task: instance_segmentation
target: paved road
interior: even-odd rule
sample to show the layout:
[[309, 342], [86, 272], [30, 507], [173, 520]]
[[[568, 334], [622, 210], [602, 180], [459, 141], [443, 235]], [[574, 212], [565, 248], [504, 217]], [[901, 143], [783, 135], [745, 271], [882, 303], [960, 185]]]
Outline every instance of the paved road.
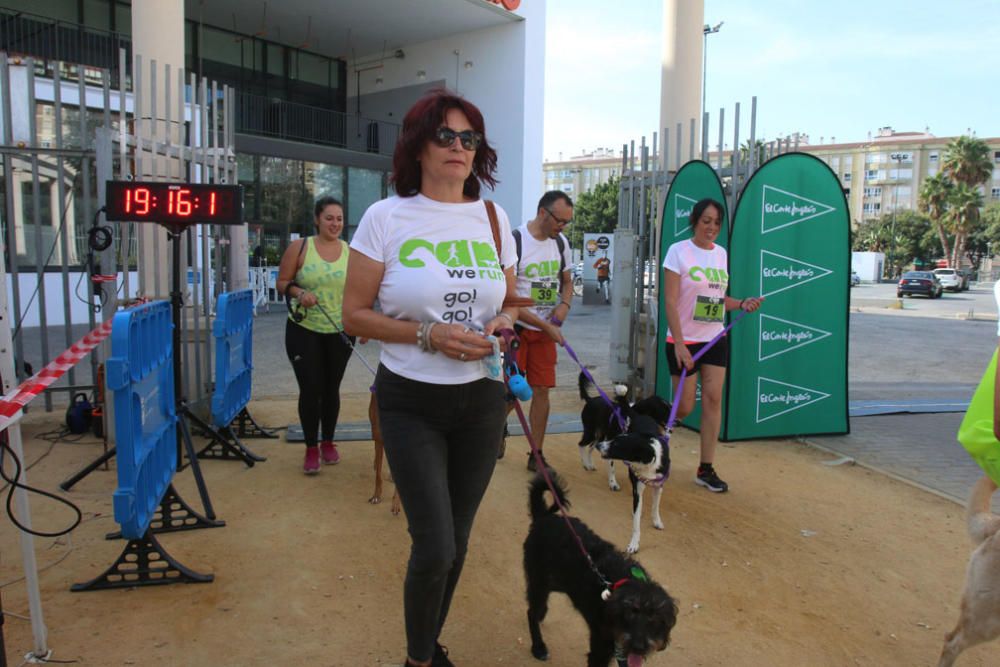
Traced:
[[[849, 328], [849, 401], [961, 401], [969, 399], [997, 342], [997, 313], [990, 285], [975, 286], [971, 291], [956, 294], [946, 293], [941, 299], [905, 298], [903, 310], [886, 309], [886, 305], [895, 302], [895, 285], [861, 285], [852, 289]], [[961, 501], [980, 471], [954, 440], [961, 413], [936, 413], [857, 417], [851, 419], [851, 433], [845, 436], [812, 438], [808, 441]], [[254, 398], [295, 397], [297, 388], [284, 352], [284, 308], [261, 314], [255, 321], [254, 352]], [[604, 386], [608, 383], [608, 335], [610, 311], [606, 306], [575, 304], [565, 330], [574, 348]], [[343, 386], [344, 392], [366, 392], [372, 375], [358, 359], [352, 357]], [[563, 350], [559, 353], [558, 386], [575, 387], [577, 370]], [[39, 367], [41, 334], [38, 330], [25, 332], [26, 357]], [[374, 343], [359, 348], [371, 365], [377, 362], [378, 346]], [[49, 331], [50, 350], [59, 351], [64, 348], [59, 330]], [[57, 405], [66, 399], [57, 395]]]

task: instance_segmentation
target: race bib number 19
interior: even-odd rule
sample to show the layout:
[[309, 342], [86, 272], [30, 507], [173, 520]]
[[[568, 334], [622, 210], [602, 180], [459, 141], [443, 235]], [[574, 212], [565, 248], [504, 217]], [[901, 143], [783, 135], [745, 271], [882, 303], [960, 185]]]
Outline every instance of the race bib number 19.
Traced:
[[724, 321], [725, 309], [724, 297], [716, 297], [698, 296], [694, 307], [693, 320], [701, 322], [710, 322], [714, 323]]
[[559, 302], [558, 281], [533, 281], [531, 284], [531, 297], [535, 302], [537, 306], [554, 306]]

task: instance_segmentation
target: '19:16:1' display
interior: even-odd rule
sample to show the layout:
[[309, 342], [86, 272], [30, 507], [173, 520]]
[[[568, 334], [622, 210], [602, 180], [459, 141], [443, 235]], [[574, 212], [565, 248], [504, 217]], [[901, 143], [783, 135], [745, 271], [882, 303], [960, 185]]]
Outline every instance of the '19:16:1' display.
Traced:
[[160, 223], [191, 224], [201, 223], [238, 225], [243, 223], [243, 199], [242, 186], [234, 185], [152, 182], [109, 181], [106, 185], [106, 218], [110, 221], [146, 221]]

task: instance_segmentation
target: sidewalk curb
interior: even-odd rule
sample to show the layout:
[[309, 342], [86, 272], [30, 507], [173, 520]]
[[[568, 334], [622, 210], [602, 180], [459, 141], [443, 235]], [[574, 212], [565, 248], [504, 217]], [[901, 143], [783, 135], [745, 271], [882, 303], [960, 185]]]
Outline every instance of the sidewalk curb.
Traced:
[[796, 437], [794, 441], [808, 446], [828, 454], [850, 458], [853, 464], [911, 486], [954, 503], [963, 508], [966, 506], [966, 499], [959, 498], [912, 479], [894, 473], [875, 465], [861, 461], [849, 454], [819, 444], [806, 438]]

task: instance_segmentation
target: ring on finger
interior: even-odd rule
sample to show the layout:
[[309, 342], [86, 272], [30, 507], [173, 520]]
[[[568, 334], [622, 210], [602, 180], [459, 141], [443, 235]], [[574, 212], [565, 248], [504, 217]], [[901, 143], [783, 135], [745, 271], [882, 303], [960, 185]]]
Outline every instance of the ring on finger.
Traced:
[[470, 328], [466, 326], [467, 327], [463, 327], [462, 333], [468, 333], [472, 330]]
[[460, 353], [459, 358], [460, 360], [465, 361], [467, 357], [466, 353], [465, 352], [461, 352], [463, 353]]

